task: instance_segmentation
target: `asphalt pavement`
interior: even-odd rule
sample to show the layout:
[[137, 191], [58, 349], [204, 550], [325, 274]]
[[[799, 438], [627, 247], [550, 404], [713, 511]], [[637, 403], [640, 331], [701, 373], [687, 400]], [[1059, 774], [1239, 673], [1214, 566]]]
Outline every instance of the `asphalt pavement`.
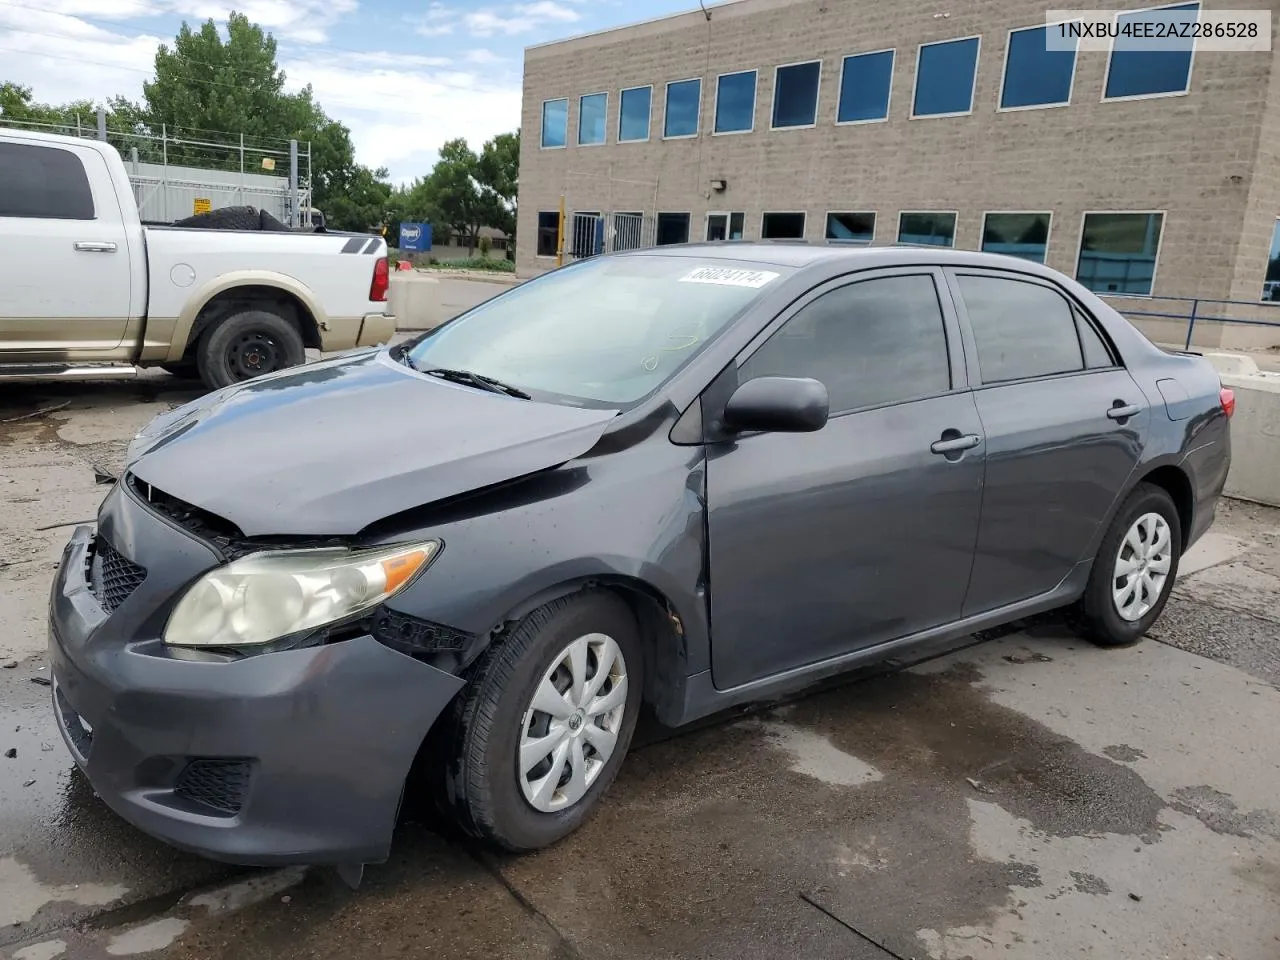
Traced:
[[648, 723], [598, 816], [557, 847], [524, 857], [497, 856], [461, 840], [411, 803], [388, 863], [371, 867], [355, 892], [326, 870], [246, 871], [178, 853], [129, 827], [105, 808], [73, 766], [53, 724], [44, 656], [44, 607], [53, 568], [72, 523], [92, 517], [106, 488], [95, 483], [93, 466], [117, 467], [131, 434], [152, 416], [201, 391], [161, 373], [131, 383], [0, 387], [0, 755], [0, 811], [0, 958], [90, 960], [131, 955], [216, 960], [418, 956], [628, 960], [632, 958], [920, 958], [1276, 960], [1280, 953], [1280, 563], [1280, 510], [1228, 502], [1209, 536], [1189, 555], [1168, 612], [1150, 639], [1131, 649], [1103, 651], [1081, 642], [1050, 617], [905, 669], [869, 671], [783, 705], [719, 717], [679, 734]]

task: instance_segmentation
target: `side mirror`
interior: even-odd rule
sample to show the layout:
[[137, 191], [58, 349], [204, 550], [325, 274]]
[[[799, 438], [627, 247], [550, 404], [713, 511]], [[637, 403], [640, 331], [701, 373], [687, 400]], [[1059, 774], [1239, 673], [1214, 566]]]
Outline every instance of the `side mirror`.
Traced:
[[758, 377], [741, 384], [730, 397], [726, 405], [723, 419], [726, 427], [735, 432], [811, 432], [819, 430], [826, 424], [829, 414], [829, 394], [824, 384], [812, 378]]

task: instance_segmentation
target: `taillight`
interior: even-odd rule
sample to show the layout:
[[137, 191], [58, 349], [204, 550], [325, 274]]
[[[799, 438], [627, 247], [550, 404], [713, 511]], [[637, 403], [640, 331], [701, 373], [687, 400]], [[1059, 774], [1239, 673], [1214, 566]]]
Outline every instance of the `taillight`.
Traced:
[[1228, 418], [1233, 416], [1235, 408], [1235, 396], [1233, 390], [1223, 386], [1220, 390], [1220, 400], [1221, 406]]
[[375, 261], [374, 270], [369, 296], [369, 300], [375, 302], [386, 302], [389, 285], [389, 262], [387, 257], [382, 257]]

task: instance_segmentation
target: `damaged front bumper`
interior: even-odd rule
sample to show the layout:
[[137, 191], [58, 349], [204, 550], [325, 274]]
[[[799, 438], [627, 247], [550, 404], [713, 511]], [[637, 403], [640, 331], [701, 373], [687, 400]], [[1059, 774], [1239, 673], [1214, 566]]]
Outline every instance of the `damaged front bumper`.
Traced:
[[208, 546], [154, 514], [119, 486], [105, 502], [98, 529], [78, 527], [64, 551], [51, 596], [49, 642], [56, 719], [73, 756], [105, 803], [135, 826], [175, 846], [212, 858], [245, 865], [365, 863], [386, 860], [406, 776], [428, 730], [462, 685], [460, 679], [393, 650], [367, 635], [321, 646], [244, 657], [169, 649], [158, 639], [168, 614], [184, 587], [219, 560]]

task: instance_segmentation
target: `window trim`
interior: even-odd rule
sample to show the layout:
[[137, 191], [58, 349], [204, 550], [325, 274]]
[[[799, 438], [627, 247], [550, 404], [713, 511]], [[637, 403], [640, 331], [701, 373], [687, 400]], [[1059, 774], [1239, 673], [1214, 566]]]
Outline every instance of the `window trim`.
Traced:
[[[1100, 98], [1100, 103], [1118, 103], [1186, 96], [1190, 95], [1199, 40], [1193, 38], [1187, 75], [1186, 86], [1182, 91], [1107, 97], [1106, 93], [1109, 82], [1111, 68], [1115, 52], [1115, 36], [1109, 42]], [[1192, 0], [1173, 0], [1175, 1], [1137, 9], [1116, 11], [1111, 23], [1118, 25], [1119, 17], [1135, 14], [1175, 8], [1194, 1]], [[1201, 20], [1204, 11], [1204, 0], [1194, 0], [1197, 5], [1197, 23]]]
[[1270, 241], [1267, 246], [1263, 262], [1263, 279], [1261, 287], [1261, 292], [1258, 299], [1258, 303], [1274, 305], [1277, 301], [1265, 299], [1267, 279], [1266, 281], [1266, 275], [1271, 259], [1271, 255], [1270, 250], [1275, 241], [1278, 229], [1280, 231], [1280, 215], [1277, 215], [1273, 222], [1273, 228]]
[[[566, 96], [543, 99], [540, 116], [540, 150], [551, 150], [566, 149], [568, 146], [569, 110], [568, 106], [569, 98]], [[564, 144], [554, 145], [549, 146], [545, 144], [546, 108], [547, 103], [564, 101], [566, 106], [565, 112], [564, 135]]]
[[[692, 139], [698, 137], [701, 133], [701, 113], [703, 101], [705, 82], [703, 77], [689, 77], [672, 81], [667, 81], [664, 88], [664, 96], [662, 126], [661, 140], [673, 140]], [[691, 82], [695, 80], [698, 81], [698, 104], [695, 116], [695, 131], [690, 134], [666, 135], [669, 100], [669, 88], [673, 85]]]
[[[806, 239], [808, 224], [807, 210], [770, 210], [761, 212], [759, 240], [778, 240], [784, 242], [801, 242]], [[802, 216], [802, 230], [799, 238], [765, 238], [764, 233], [764, 218], [769, 215], [798, 215]], [[745, 234], [745, 216], [744, 218], [744, 236]]]
[[[853, 126], [888, 122], [891, 114], [893, 91], [895, 86], [894, 81], [894, 75], [897, 67], [896, 48], [892, 47], [841, 55], [841, 64], [836, 95], [835, 126]], [[888, 95], [885, 106], [885, 113], [883, 117], [859, 120], [839, 121], [839, 109], [845, 71], [847, 60], [863, 56], [868, 56], [886, 53], [891, 54], [890, 69], [890, 81]]]
[[[634, 143], [646, 143], [652, 139], [653, 99], [653, 84], [649, 84], [619, 89], [619, 104], [615, 144]], [[650, 96], [646, 134], [645, 138], [623, 139], [622, 134], [623, 107], [624, 103], [623, 95], [628, 91], [649, 89]]]
[[1146, 300], [1159, 299], [1154, 293], [1159, 268], [1160, 256], [1163, 246], [1163, 235], [1168, 222], [1168, 211], [1160, 209], [1140, 209], [1134, 210], [1095, 209], [1082, 211], [1079, 230], [1077, 236], [1077, 257], [1072, 277], [1075, 282], [1080, 283], [1078, 279], [1079, 267], [1083, 252], [1083, 232], [1087, 217], [1092, 214], [1125, 214], [1148, 215], [1159, 214], [1161, 218], [1153, 266], [1151, 282], [1151, 292], [1144, 294], [1099, 292], [1090, 290], [1094, 295], [1100, 297], [1138, 299]]
[[1034, 104], [1010, 107], [1002, 106], [1013, 34], [1038, 29], [1049, 29], [1067, 23], [1078, 22], [1074, 20], [1064, 20], [1051, 23], [1042, 23], [1021, 27], [1010, 28], [1007, 35], [999, 85], [997, 89], [997, 113], [1012, 113], [1064, 107], [1071, 105], [1074, 94], [1074, 83], [1077, 73], [1080, 53], [1078, 40], [1073, 56], [1071, 73], [1066, 100], [1047, 104]]
[[[956, 235], [959, 229], [959, 210], [906, 209], [899, 210], [894, 244], [909, 245], [917, 248], [930, 247], [945, 249], [956, 249]], [[908, 241], [901, 240], [902, 228], [902, 216], [913, 214], [950, 214], [954, 217], [952, 243], [948, 245], [922, 244], [913, 244]]]
[[977, 248], [979, 252], [989, 252], [982, 250], [986, 229], [987, 218], [992, 214], [1001, 215], [1005, 214], [1028, 215], [1048, 215], [1049, 221], [1046, 229], [1045, 250], [1045, 260], [1041, 261], [1041, 265], [1047, 265], [1054, 220], [1054, 212], [1050, 210], [1002, 210], [987, 210], [983, 212]]
[[[579, 95], [579, 102], [577, 132], [575, 139], [575, 145], [579, 147], [598, 147], [608, 145], [608, 127], [609, 91], [605, 90]], [[585, 143], [581, 142], [582, 130], [582, 102], [586, 97], [605, 96], [603, 137], [601, 141]]]
[[[538, 218], [544, 213], [549, 213], [557, 216], [557, 225], [556, 230], [557, 232], [556, 245], [558, 249], [561, 238], [560, 234], [562, 227], [559, 210], [538, 210], [534, 212]], [[537, 253], [537, 238], [541, 228], [537, 225], [537, 221], [535, 218], [535, 242], [534, 246], [535, 254], [535, 260], [553, 260], [557, 258], [558, 253], [546, 254], [541, 254]]]
[[[775, 65], [770, 107], [770, 132], [775, 132], [812, 129], [818, 125], [818, 119], [821, 106], [821, 85], [823, 77], [824, 60], [820, 58]], [[780, 70], [786, 68], [807, 65], [817, 63], [819, 67], [817, 84], [815, 88], [814, 117], [813, 122], [807, 124], [775, 126], [777, 101], [778, 77]]]
[[[740, 378], [742, 367], [781, 329], [805, 308], [824, 295], [853, 284], [889, 278], [911, 276], [928, 276], [933, 283], [941, 315], [947, 357], [947, 366], [950, 388], [944, 391], [870, 405], [830, 414], [829, 421], [842, 417], [915, 403], [969, 391], [971, 377], [965, 358], [964, 326], [950, 281], [943, 267], [937, 263], [860, 269], [830, 277], [811, 288], [769, 320], [734, 356], [731, 362], [734, 389], [746, 381]], [[718, 381], [717, 377], [700, 395], [706, 396]], [[731, 393], [731, 388], [720, 402], [721, 409]]]
[[[981, 59], [982, 34], [955, 37], [943, 40], [918, 43], [909, 116], [909, 120], [926, 119], [940, 119], [969, 116], [973, 114], [976, 106], [976, 88]], [[925, 47], [942, 45], [977, 39], [973, 77], [970, 92], [969, 110], [944, 113], [919, 114], [915, 113], [915, 101], [918, 90], [922, 51]]]
[[[755, 129], [755, 121], [759, 103], [759, 68], [748, 68], [719, 74], [716, 78], [715, 95], [713, 103], [711, 132], [711, 136], [723, 136], [744, 135], [753, 133]], [[740, 75], [750, 73], [755, 77], [751, 115], [751, 125], [748, 129], [740, 130], [718, 131], [716, 126], [719, 96], [720, 81], [725, 77]]]
[[[880, 219], [877, 210], [856, 210], [855, 209], [832, 209], [825, 211], [823, 218], [823, 241], [826, 243], [852, 247], [861, 247], [874, 245], [879, 229]], [[873, 227], [871, 239], [867, 241], [845, 240], [835, 239], [826, 237], [827, 222], [832, 214], [844, 214], [842, 213], [869, 214], [873, 217]]]
[[[945, 267], [944, 273], [951, 290], [962, 333], [971, 388], [975, 391], [1114, 371], [1126, 368], [1122, 356], [1105, 328], [1075, 296], [1050, 278], [1033, 273], [1025, 273], [1012, 269], [978, 266]], [[988, 381], [983, 378], [979, 353], [970, 315], [959, 282], [960, 276], [974, 276], [1026, 283], [1049, 290], [1063, 298], [1071, 314], [1082, 365], [1080, 369], [1005, 380]], [[1078, 325], [1081, 321], [1088, 323], [1100, 339], [1112, 360], [1112, 366], [1090, 368], [1085, 365], [1084, 348]]]

